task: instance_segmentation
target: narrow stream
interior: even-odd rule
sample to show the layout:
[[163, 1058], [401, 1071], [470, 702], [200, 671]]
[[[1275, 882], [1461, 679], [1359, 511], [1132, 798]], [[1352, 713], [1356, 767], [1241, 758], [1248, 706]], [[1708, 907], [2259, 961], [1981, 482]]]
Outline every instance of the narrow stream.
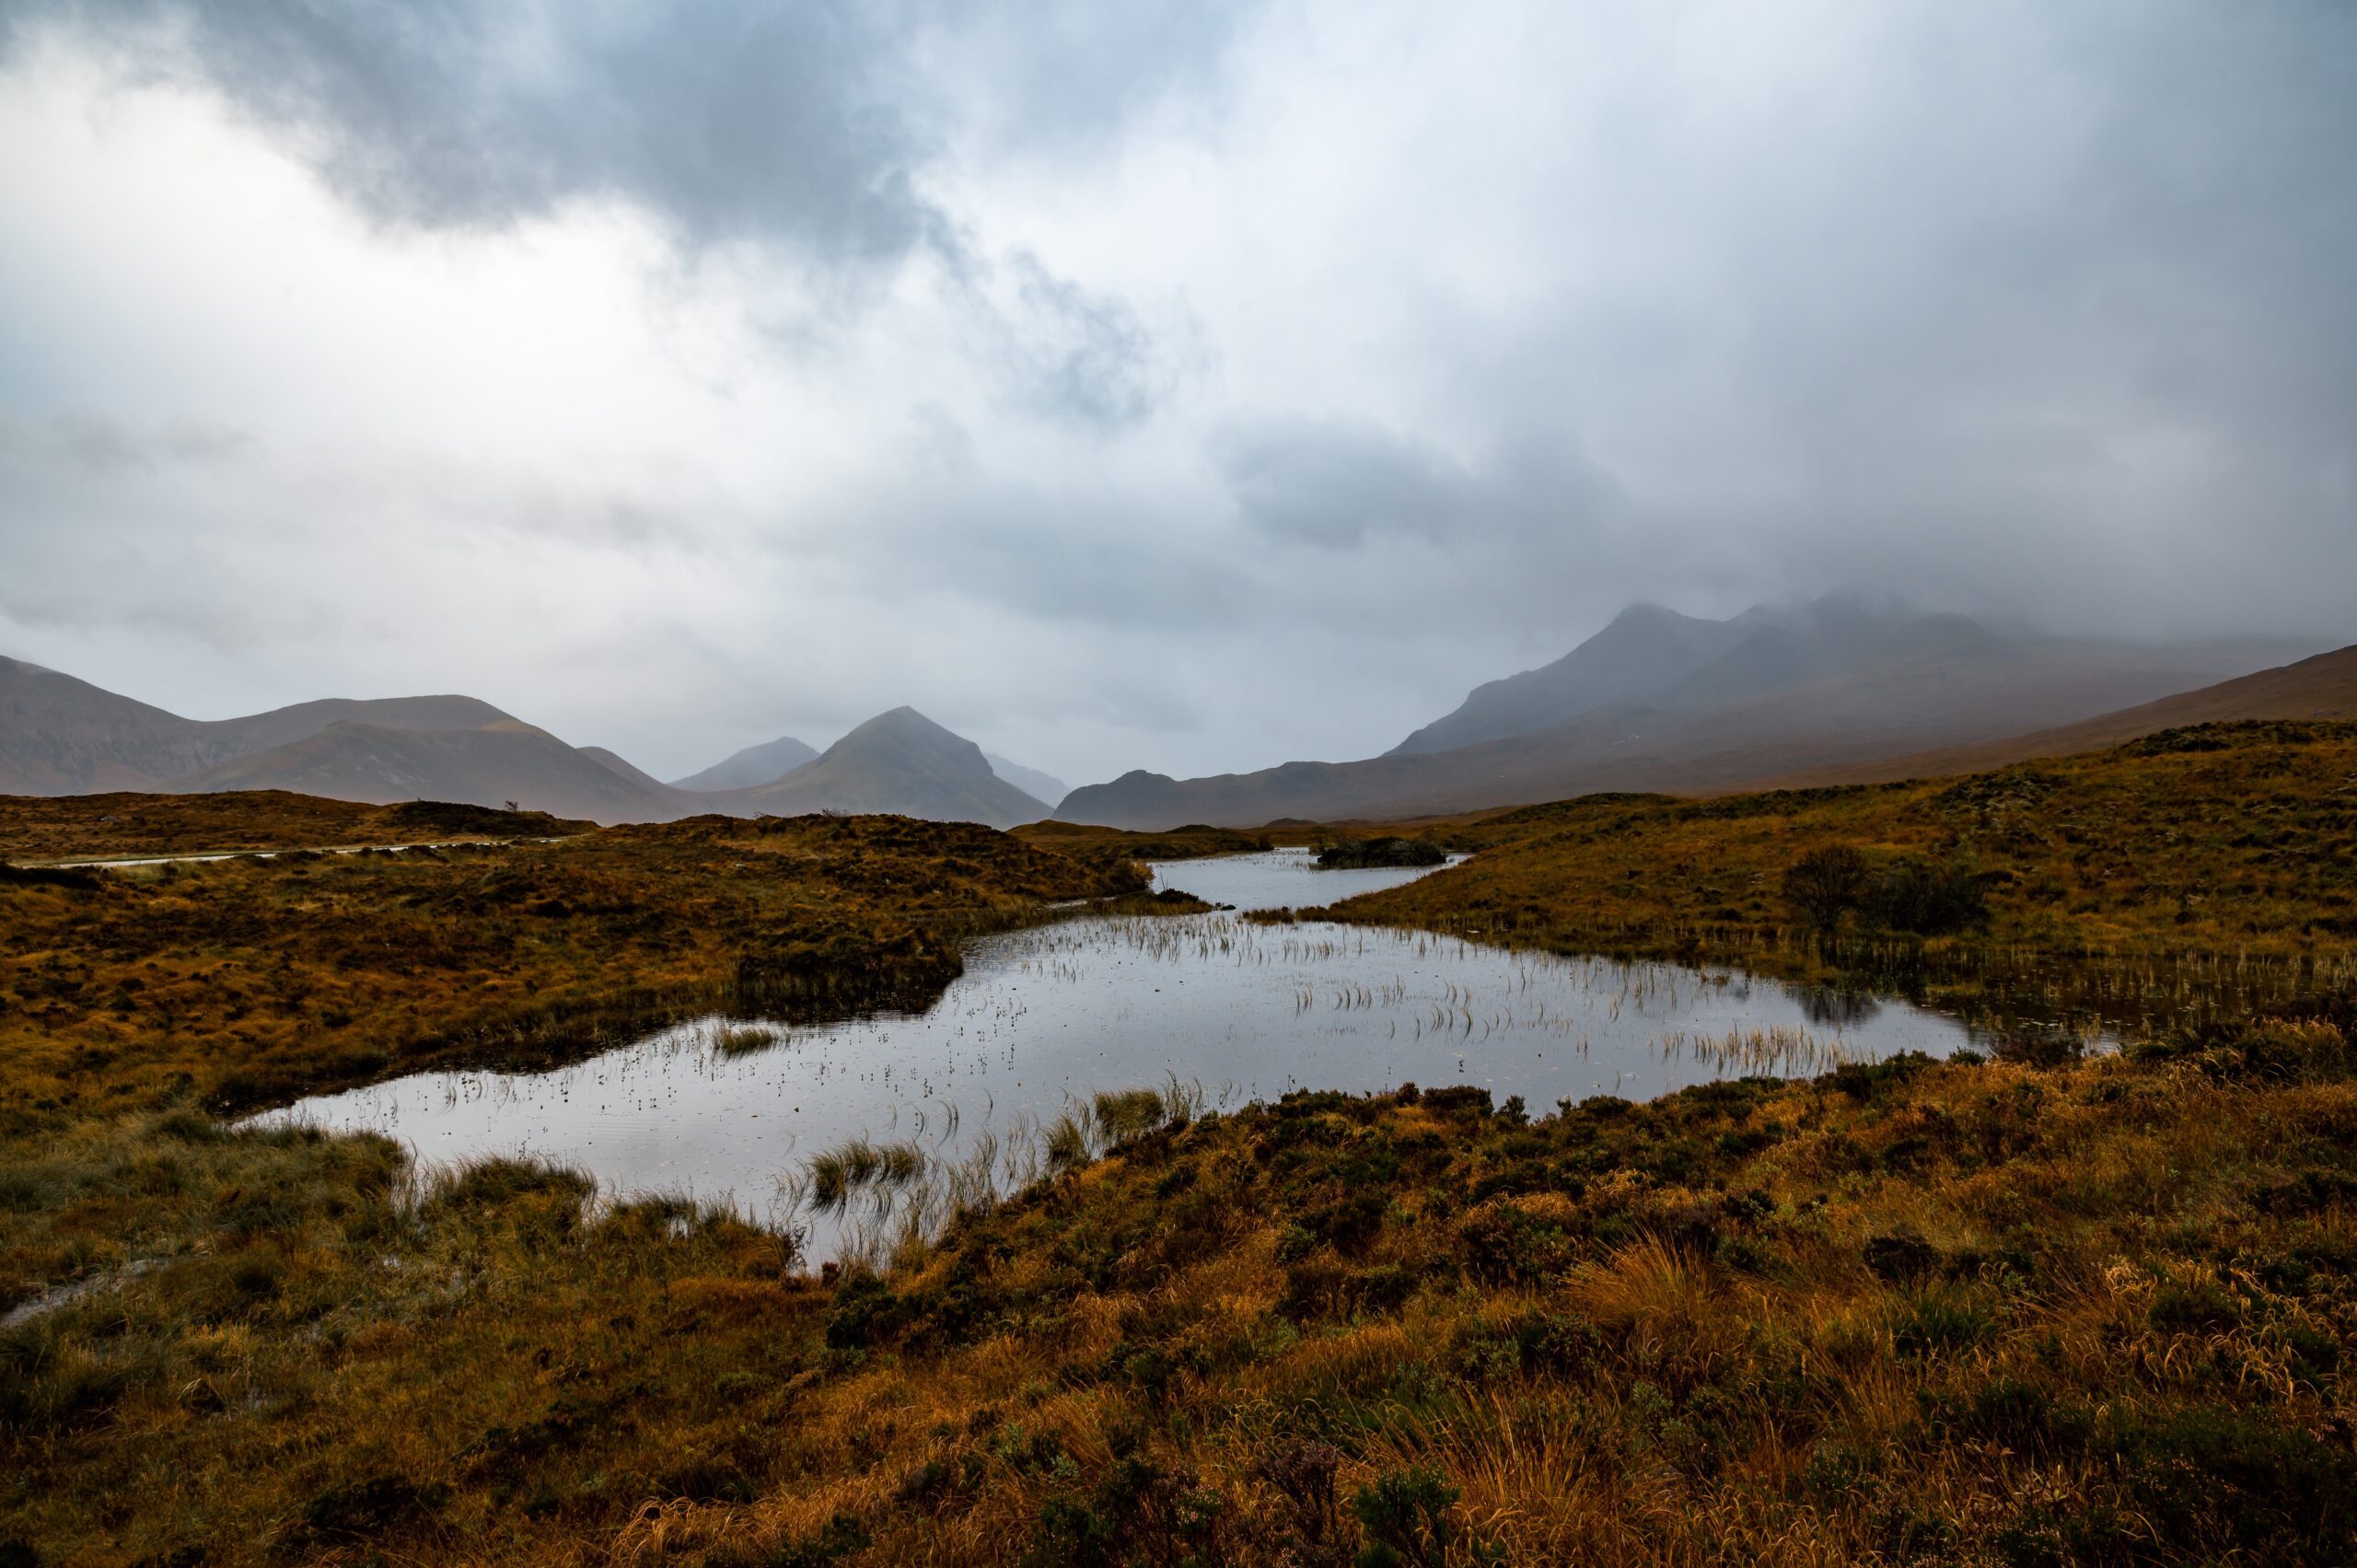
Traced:
[[[1257, 925], [1225, 911], [1196, 917], [1077, 918], [976, 942], [961, 976], [931, 1009], [774, 1031], [770, 1044], [724, 1050], [725, 1020], [688, 1022], [571, 1066], [540, 1073], [435, 1072], [305, 1100], [256, 1120], [381, 1132], [408, 1143], [424, 1164], [524, 1154], [583, 1167], [611, 1194], [665, 1192], [728, 1202], [756, 1219], [808, 1225], [811, 1257], [832, 1257], [886, 1209], [797, 1218], [795, 1181], [812, 1156], [852, 1138], [916, 1144], [935, 1169], [978, 1156], [1018, 1186], [1041, 1127], [1096, 1091], [1178, 1084], [1218, 1109], [1306, 1086], [1360, 1091], [1472, 1083], [1525, 1100], [1533, 1114], [1597, 1093], [1641, 1098], [1724, 1075], [1805, 1073], [1912, 1049], [1943, 1055], [1968, 1042], [1962, 1023], [1898, 1002], [1830, 1001], [1734, 971], [1513, 952], [1450, 936], [1316, 922]], [[1313, 906], [1424, 876], [1422, 870], [1316, 871], [1298, 850], [1157, 865], [1157, 881], [1240, 909]]]

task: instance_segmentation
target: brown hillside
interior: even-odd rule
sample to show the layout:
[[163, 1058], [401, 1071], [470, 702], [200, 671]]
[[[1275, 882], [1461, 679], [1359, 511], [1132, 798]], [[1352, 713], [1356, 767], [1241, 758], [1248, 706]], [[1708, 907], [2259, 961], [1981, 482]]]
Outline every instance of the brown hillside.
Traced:
[[1875, 783], [1977, 772], [2035, 758], [2063, 756], [2098, 750], [2164, 730], [2200, 724], [2248, 720], [2357, 720], [2357, 644], [2276, 668], [2264, 670], [2072, 724], [1975, 745], [1946, 748], [1844, 767], [1818, 768], [1771, 782], [1779, 785]]

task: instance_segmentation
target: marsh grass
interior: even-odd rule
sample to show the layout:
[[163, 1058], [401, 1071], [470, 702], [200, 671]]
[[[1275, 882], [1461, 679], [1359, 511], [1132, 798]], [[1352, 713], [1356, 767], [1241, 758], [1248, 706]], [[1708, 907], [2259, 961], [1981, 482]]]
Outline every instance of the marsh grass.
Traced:
[[772, 1025], [757, 1024], [724, 1024], [716, 1026], [710, 1031], [709, 1039], [713, 1050], [725, 1058], [752, 1054], [766, 1050], [781, 1041], [784, 1037], [784, 1031]]
[[[568, 844], [189, 869], [170, 879], [2, 887], [0, 1280], [8, 1304], [55, 1302], [0, 1330], [0, 1548], [17, 1561], [879, 1562], [1386, 1561], [2096, 1563], [2350, 1562], [2357, 1528], [2351, 1369], [2357, 1366], [2357, 1002], [2349, 998], [2351, 731], [2319, 725], [2246, 730], [1949, 783], [1709, 802], [1572, 802], [1462, 828], [1477, 861], [1352, 910], [1470, 939], [1746, 965], [1851, 986], [1889, 971], [1960, 1007], [2006, 993], [2018, 1019], [2076, 1038], [2088, 1007], [2146, 1009], [2113, 1053], [1842, 1063], [1809, 1080], [1730, 1079], [1639, 1106], [1600, 1098], [1533, 1121], [1478, 1088], [1296, 1097], [1222, 1112], [1089, 1096], [1040, 1124], [981, 1132], [893, 1186], [888, 1153], [832, 1151], [863, 1247], [828, 1284], [807, 1273], [795, 1230], [675, 1200], [598, 1202], [577, 1173], [500, 1161], [415, 1179], [386, 1141], [222, 1129], [208, 1108], [449, 1060], [587, 1050], [586, 1024], [772, 993], [814, 1011], [937, 975], [959, 938], [1120, 881], [1003, 839], [870, 819], [607, 830]], [[1989, 928], [1959, 938], [1792, 928], [1775, 878], [1812, 842], [1840, 842], [1991, 871]], [[1773, 1040], [1731, 1047], [1730, 1065], [1794, 1058]], [[1127, 873], [1118, 835], [1088, 852]]]
[[[813, 1156], [789, 1184], [795, 1203], [813, 1215], [842, 1223], [837, 1244], [841, 1260], [876, 1269], [925, 1249], [954, 1224], [971, 1221], [1014, 1195], [1079, 1170], [1113, 1151], [1186, 1126], [1204, 1108], [1204, 1090], [1170, 1074], [1164, 1085], [1068, 1098], [1062, 1109], [1045, 1121], [1018, 1116], [1003, 1135], [980, 1129], [954, 1151], [946, 1149], [954, 1128], [944, 1133], [945, 1152], [928, 1154], [913, 1143], [877, 1144], [855, 1138]], [[864, 1213], [855, 1212], [856, 1198], [872, 1199]]]
[[[1434, 830], [1479, 855], [1458, 867], [1320, 912], [1331, 919], [1446, 932], [1509, 947], [1741, 966], [1755, 972], [1834, 987], [1894, 992], [1945, 1008], [2039, 1051], [2099, 1035], [2166, 1034], [2336, 993], [2357, 974], [2357, 826], [2345, 782], [2357, 774], [2357, 724], [2207, 725], [2086, 756], [2048, 760], [1970, 777], [1689, 800], [1606, 795], [1517, 809]], [[1848, 866], [1829, 910], [1877, 910], [1880, 924], [1805, 913], [1784, 896], [1789, 873], [1834, 850]], [[1898, 919], [1945, 928], [1936, 935], [1889, 928]]]
[[[1643, 1105], [1597, 1100], [1534, 1121], [1500, 1114], [1480, 1090], [1309, 1095], [1214, 1115], [1183, 1086], [1085, 1097], [1019, 1138], [976, 1135], [953, 1162], [872, 1143], [826, 1151], [847, 1190], [894, 1196], [831, 1288], [805, 1274], [790, 1237], [681, 1201], [598, 1204], [581, 1174], [502, 1160], [441, 1172], [407, 1199], [392, 1145], [308, 1134], [230, 1132], [184, 1111], [92, 1130], [7, 1189], [12, 1203], [149, 1188], [183, 1193], [190, 1237], [155, 1268], [0, 1334], [10, 1471], [0, 1539], [85, 1539], [103, 1515], [125, 1558], [229, 1541], [233, 1562], [390, 1551], [414, 1561], [579, 1561], [585, 1552], [725, 1562], [1068, 1560], [1153, 1561], [1166, 1540], [1210, 1561], [1352, 1562], [1375, 1546], [1438, 1562], [1553, 1561], [1608, 1547], [1615, 1561], [1889, 1561], [1893, 1541], [1936, 1542], [1951, 1561], [2339, 1562], [2357, 1517], [2357, 1465], [2336, 1433], [2357, 1342], [2354, 1004], [2212, 1028], [2131, 1053], [2063, 1064], [1851, 1063], [1814, 1079], [1724, 1081]], [[1048, 1150], [1068, 1125], [1087, 1156], [1059, 1171]]]

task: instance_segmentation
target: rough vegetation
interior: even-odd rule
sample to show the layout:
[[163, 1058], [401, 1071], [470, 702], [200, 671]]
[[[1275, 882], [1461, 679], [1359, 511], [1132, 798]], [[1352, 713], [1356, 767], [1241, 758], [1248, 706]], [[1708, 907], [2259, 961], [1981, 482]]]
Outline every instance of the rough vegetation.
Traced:
[[[1476, 860], [1343, 912], [1529, 942], [1731, 959], [1821, 979], [1907, 971], [1947, 992], [2070, 958], [2124, 965], [2181, 1000], [2115, 1053], [1849, 1066], [1812, 1081], [1728, 1081], [1648, 1104], [1493, 1105], [1479, 1087], [1295, 1097], [1220, 1118], [1155, 1092], [1106, 1095], [1051, 1138], [1031, 1186], [901, 1249], [889, 1271], [811, 1274], [791, 1238], [677, 1200], [596, 1205], [579, 1174], [497, 1161], [415, 1184], [386, 1142], [226, 1129], [214, 1112], [438, 1062], [548, 1059], [691, 1010], [791, 1019], [939, 985], [964, 935], [1140, 888], [1135, 836], [951, 829], [888, 819], [692, 822], [459, 851], [230, 861], [0, 884], [0, 1562], [658, 1562], [735, 1563], [2347, 1562], [2356, 1556], [2357, 1002], [2350, 993], [2357, 729], [2276, 725], [2201, 730], [1960, 781], [1683, 804], [1650, 797], [1577, 801], [1446, 829]], [[880, 1143], [827, 1151], [845, 1191], [926, 1180], [912, 1150]], [[1804, 908], [1796, 866], [1837, 854], [1829, 919]]]
[[1738, 963], [1755, 970], [1829, 983], [1883, 986], [1969, 1011], [1985, 1006], [2051, 1015], [2076, 998], [2143, 1005], [2163, 1023], [2329, 988], [2357, 957], [2357, 725], [2271, 723], [2212, 725], [2156, 734], [2106, 753], [2031, 762], [1970, 777], [1688, 800], [1655, 796], [1597, 796], [1443, 825], [1433, 835], [1478, 855], [1448, 873], [1348, 902], [1342, 919], [1425, 927], [1565, 951]]
[[61, 796], [0, 796], [0, 860], [21, 865], [72, 859], [200, 854], [210, 853], [391, 845], [446, 840], [507, 841], [558, 837], [588, 830], [592, 825], [535, 812], [509, 811], [447, 802], [413, 801], [381, 807], [275, 790], [207, 795], [107, 794]]
[[[991, 830], [884, 817], [754, 821], [715, 818], [608, 830], [560, 841], [346, 854], [302, 853], [70, 875], [75, 880], [0, 883], [0, 1155], [13, 1170], [49, 1163], [48, 1150], [126, 1118], [239, 1110], [438, 1063], [538, 1064], [586, 1054], [659, 1022], [711, 1010], [794, 1019], [893, 1002], [923, 1004], [958, 971], [958, 945], [970, 935], [1038, 918], [1049, 900], [1137, 893], [1144, 880], [1132, 867], [1098, 870], [1035, 851]], [[148, 1225], [177, 1226], [178, 1188], [145, 1196], [67, 1183], [0, 1209], [0, 1309], [45, 1286], [116, 1268], [148, 1245]]]
[[1423, 867], [1441, 865], [1447, 859], [1446, 851], [1429, 840], [1394, 835], [1380, 835], [1360, 839], [1343, 839], [1318, 849], [1316, 861], [1321, 868]]
[[1157, 832], [1139, 832], [1114, 828], [1068, 823], [1051, 819], [1014, 829], [1015, 836], [1038, 847], [1094, 865], [1115, 866], [1134, 862], [1179, 860], [1264, 851], [1280, 842], [1292, 842], [1277, 834], [1190, 825]]

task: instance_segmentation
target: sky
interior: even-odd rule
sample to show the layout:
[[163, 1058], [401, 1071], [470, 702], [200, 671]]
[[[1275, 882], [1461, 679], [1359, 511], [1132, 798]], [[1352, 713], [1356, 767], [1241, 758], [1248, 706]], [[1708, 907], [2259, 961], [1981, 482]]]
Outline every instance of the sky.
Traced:
[[2059, 630], [2150, 639], [2258, 633], [2357, 639], [2357, 6], [2299, 0], [1385, 4], [810, 4], [805, 0], [0, 1], [0, 650], [200, 718], [320, 697], [462, 691], [671, 778], [786, 732], [818, 744], [903, 702], [1004, 754], [1082, 784], [1139, 767], [1184, 775], [1379, 752], [1489, 679], [1556, 657], [1635, 599], [1707, 615], [1845, 587]]

